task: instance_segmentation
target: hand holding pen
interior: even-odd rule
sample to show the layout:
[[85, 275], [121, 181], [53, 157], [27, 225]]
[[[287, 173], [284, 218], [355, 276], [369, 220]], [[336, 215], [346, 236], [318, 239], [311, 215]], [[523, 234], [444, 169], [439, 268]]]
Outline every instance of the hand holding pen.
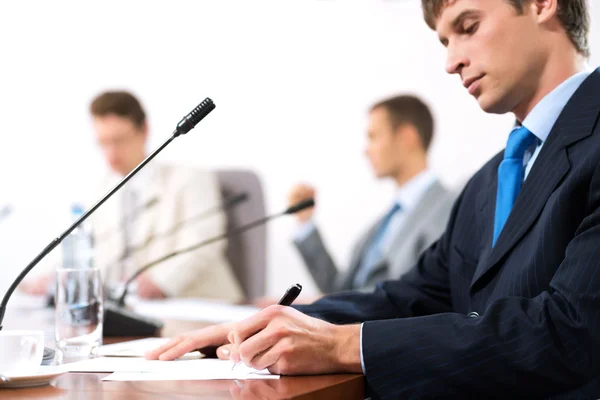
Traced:
[[220, 359], [228, 359], [235, 363], [243, 362], [246, 366], [259, 370], [267, 369], [274, 374], [290, 375], [299, 374], [316, 374], [336, 372], [348, 372], [361, 373], [360, 350], [361, 324], [336, 325], [305, 314], [293, 307], [281, 306], [285, 304], [291, 304], [300, 292], [300, 287], [291, 287], [282, 298], [279, 305], [270, 306], [242, 321], [210, 326], [176, 337], [164, 345], [146, 354], [147, 359], [173, 360], [198, 348], [206, 355], [205, 349], [209, 347], [218, 347], [217, 354]]
[[[233, 325], [228, 335], [231, 344], [229, 359], [234, 363], [243, 362], [245, 366], [260, 370], [268, 369], [272, 374], [318, 374], [328, 371], [361, 372], [360, 355], [360, 324], [346, 325], [336, 325], [305, 314], [293, 307], [275, 305], [266, 308], [254, 315]], [[281, 301], [296, 297], [298, 289], [290, 288], [289, 294], [284, 295]]]
[[[284, 294], [280, 299], [277, 304], [278, 305], [286, 306], [290, 306], [296, 299], [299, 295], [303, 287], [299, 284], [296, 284], [289, 287]], [[235, 338], [232, 331], [228, 337], [231, 343], [235, 346]], [[239, 361], [232, 366], [232, 370], [236, 368], [236, 367], [242, 363]]]

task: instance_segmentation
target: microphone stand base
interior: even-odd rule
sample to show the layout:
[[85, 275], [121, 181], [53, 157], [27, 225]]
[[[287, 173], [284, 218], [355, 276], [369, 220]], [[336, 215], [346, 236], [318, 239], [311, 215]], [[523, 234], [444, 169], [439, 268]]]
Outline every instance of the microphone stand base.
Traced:
[[140, 336], [147, 337], [158, 336], [164, 324], [160, 320], [143, 316], [140, 315], [110, 302], [105, 302], [104, 307], [103, 337], [125, 337]]

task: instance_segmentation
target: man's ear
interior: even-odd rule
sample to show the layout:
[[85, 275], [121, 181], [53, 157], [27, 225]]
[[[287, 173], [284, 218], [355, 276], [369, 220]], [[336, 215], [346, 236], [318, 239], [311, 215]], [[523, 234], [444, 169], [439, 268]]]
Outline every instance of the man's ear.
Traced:
[[404, 147], [410, 149], [415, 149], [424, 147], [422, 143], [421, 139], [415, 126], [410, 124], [402, 124], [396, 128], [394, 134], [398, 136], [398, 141], [401, 142]]
[[144, 137], [145, 141], [146, 140], [148, 139], [149, 127], [147, 121], [143, 121], [141, 126], [140, 128], [140, 132]]
[[529, 7], [539, 23], [544, 23], [549, 21], [557, 15], [558, 11], [558, 0], [531, 0], [527, 6]]

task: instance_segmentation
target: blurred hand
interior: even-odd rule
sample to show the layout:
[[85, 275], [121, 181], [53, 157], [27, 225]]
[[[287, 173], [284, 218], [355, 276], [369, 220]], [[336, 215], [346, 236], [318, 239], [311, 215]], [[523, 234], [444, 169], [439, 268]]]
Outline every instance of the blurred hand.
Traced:
[[199, 349], [214, 347], [225, 345], [217, 350], [217, 356], [222, 359], [228, 359], [230, 354], [229, 351], [230, 346], [227, 340], [227, 336], [233, 329], [235, 323], [228, 323], [226, 324], [214, 325], [183, 335], [178, 336], [156, 349], [146, 353], [145, 358], [152, 360], [173, 360], [178, 358], [189, 352]]
[[49, 291], [48, 290], [51, 283], [55, 278], [54, 274], [48, 274], [22, 282], [19, 286], [19, 289], [26, 294], [38, 296], [47, 295]]
[[[311, 186], [304, 184], [298, 184], [292, 187], [288, 195], [288, 206], [292, 206], [302, 201], [313, 198], [314, 199], [316, 195], [316, 190]], [[299, 222], [304, 223], [308, 221], [313, 217], [314, 213], [314, 207], [311, 207], [299, 212], [295, 214]]]
[[167, 297], [162, 291], [150, 278], [147, 274], [142, 274], [136, 279], [137, 285], [137, 294], [140, 298], [151, 299], [159, 299]]
[[360, 325], [336, 325], [308, 316], [288, 306], [270, 306], [251, 317], [236, 324], [227, 337], [232, 345], [230, 349], [230, 359], [234, 362], [242, 361], [246, 365], [259, 370], [267, 368], [271, 373], [289, 375], [318, 374], [340, 372], [362, 373], [360, 358]]

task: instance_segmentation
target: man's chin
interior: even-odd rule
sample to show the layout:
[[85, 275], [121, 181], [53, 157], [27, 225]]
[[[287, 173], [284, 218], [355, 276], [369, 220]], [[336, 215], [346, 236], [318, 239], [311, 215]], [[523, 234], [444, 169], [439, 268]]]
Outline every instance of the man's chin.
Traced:
[[111, 165], [110, 167], [112, 172], [118, 175], [125, 175], [128, 173], [125, 173], [123, 168], [119, 166], [115, 166]]
[[503, 102], [498, 99], [494, 98], [491, 96], [485, 96], [484, 94], [480, 94], [477, 99], [476, 99], [480, 107], [484, 112], [492, 114], [504, 114], [511, 111], [511, 110], [504, 106]]

